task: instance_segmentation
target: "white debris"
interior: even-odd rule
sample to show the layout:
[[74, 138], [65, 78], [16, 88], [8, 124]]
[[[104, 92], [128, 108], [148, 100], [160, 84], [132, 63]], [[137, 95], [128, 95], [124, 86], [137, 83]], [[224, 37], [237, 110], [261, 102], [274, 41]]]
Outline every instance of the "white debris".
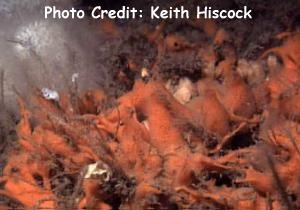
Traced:
[[175, 87], [175, 90], [173, 94], [176, 99], [182, 104], [185, 104], [191, 100], [195, 91], [194, 86], [191, 80], [187, 78], [182, 78], [179, 80], [179, 84]]
[[86, 172], [84, 176], [85, 179], [88, 179], [94, 177], [101, 178], [101, 181], [106, 182], [108, 182], [110, 179], [112, 175], [112, 171], [110, 170], [109, 166], [104, 163], [100, 162], [96, 162], [96, 163], [91, 164], [87, 166], [87, 168]]
[[42, 88], [41, 92], [42, 92], [44, 98], [48, 100], [60, 101], [59, 100], [59, 95], [57, 91], [46, 88]]
[[79, 76], [79, 73], [76, 73], [72, 74], [72, 78], [71, 76], [72, 80], [71, 78], [72, 82], [73, 83], [74, 83], [78, 80]]
[[141, 71], [141, 77], [144, 78], [149, 77], [149, 73], [147, 68], [142, 68]]

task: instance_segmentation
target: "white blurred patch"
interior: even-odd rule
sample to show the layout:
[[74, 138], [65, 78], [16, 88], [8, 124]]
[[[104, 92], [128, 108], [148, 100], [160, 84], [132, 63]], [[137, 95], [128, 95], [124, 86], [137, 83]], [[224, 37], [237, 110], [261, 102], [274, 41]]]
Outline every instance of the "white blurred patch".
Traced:
[[149, 73], [148, 69], [146, 68], [142, 68], [141, 71], [141, 76], [142, 78], [146, 78], [150, 76]]
[[65, 59], [65, 53], [66, 55], [65, 49], [64, 40], [66, 40], [65, 34], [62, 29], [63, 28], [45, 21], [36, 21], [24, 26], [18, 28], [13, 41], [17, 42], [16, 43], [15, 48], [19, 56], [24, 59], [30, 57], [34, 53], [42, 57], [45, 57], [50, 54], [52, 55], [52, 58], [55, 57], [59, 60]]
[[251, 61], [244, 59], [240, 59], [238, 62], [237, 68], [237, 72], [239, 73], [241, 77], [245, 79], [250, 85], [257, 84], [261, 83], [265, 78], [266, 77], [265, 72], [263, 68], [263, 63], [260, 61]]
[[57, 91], [46, 88], [42, 88], [41, 92], [42, 92], [44, 98], [48, 100], [60, 101], [59, 100], [59, 95]]
[[79, 73], [76, 73], [72, 74], [71, 80], [73, 84], [74, 83], [78, 80], [79, 76]]
[[190, 79], [184, 77], [180, 79], [178, 85], [174, 86], [170, 83], [173, 83], [169, 80], [166, 85], [166, 87], [173, 95], [181, 104], [185, 104], [189, 102], [192, 98], [195, 92], [195, 88], [194, 85]]

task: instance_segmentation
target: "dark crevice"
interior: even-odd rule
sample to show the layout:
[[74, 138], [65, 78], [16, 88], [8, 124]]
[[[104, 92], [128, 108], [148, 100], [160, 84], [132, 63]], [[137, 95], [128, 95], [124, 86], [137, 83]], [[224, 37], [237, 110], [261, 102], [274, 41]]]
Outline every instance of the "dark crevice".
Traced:
[[41, 187], [44, 187], [44, 182], [43, 178], [40, 174], [36, 173], [34, 173], [33, 176], [34, 180], [35, 180], [37, 185]]
[[224, 147], [223, 149], [226, 150], [237, 150], [243, 148], [249, 147], [256, 144], [256, 142], [253, 136], [253, 131], [249, 131], [245, 132], [239, 133], [232, 138]]

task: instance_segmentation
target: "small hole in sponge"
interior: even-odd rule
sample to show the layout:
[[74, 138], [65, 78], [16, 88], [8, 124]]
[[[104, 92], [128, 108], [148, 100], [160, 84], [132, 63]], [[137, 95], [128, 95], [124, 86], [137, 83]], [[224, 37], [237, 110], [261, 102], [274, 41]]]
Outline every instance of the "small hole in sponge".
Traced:
[[44, 187], [44, 182], [43, 178], [40, 174], [36, 173], [32, 175], [38, 186], [39, 185], [40, 187]]

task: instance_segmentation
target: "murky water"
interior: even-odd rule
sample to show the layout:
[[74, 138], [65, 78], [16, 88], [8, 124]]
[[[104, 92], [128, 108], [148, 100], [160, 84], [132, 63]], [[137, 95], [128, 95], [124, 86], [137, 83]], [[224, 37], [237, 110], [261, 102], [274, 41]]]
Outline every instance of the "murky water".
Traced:
[[0, 0], [0, 68], [4, 73], [4, 89], [5, 101], [11, 108], [16, 109], [14, 88], [23, 95], [29, 94], [31, 88], [50, 88], [55, 90], [59, 90], [68, 87], [72, 82], [72, 75], [77, 74], [79, 87], [82, 89], [95, 87], [107, 79], [104, 70], [105, 69], [99, 61], [99, 51], [103, 42], [95, 24], [91, 24], [89, 20], [44, 20], [43, 10], [45, 5], [54, 5], [60, 8], [68, 8], [74, 5], [76, 2], [68, 0], [60, 1], [48, 1], [30, 0]]

